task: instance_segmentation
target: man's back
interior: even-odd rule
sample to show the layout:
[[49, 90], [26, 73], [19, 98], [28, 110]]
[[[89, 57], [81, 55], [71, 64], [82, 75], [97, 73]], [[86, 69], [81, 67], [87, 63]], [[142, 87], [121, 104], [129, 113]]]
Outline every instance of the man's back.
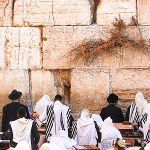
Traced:
[[9, 122], [11, 121], [13, 121], [19, 118], [17, 116], [18, 109], [22, 107], [25, 108], [25, 109], [27, 113], [27, 118], [30, 118], [29, 111], [28, 112], [28, 107], [24, 105], [19, 103], [20, 102], [13, 102], [9, 104], [7, 104], [7, 105], [3, 107], [3, 111], [2, 124], [2, 131], [7, 131], [9, 128]]
[[111, 118], [113, 121], [113, 123], [117, 123], [125, 121], [124, 120], [123, 114], [121, 108], [118, 107], [113, 104], [109, 104], [108, 106], [102, 109], [100, 115], [104, 121], [107, 117], [111, 117]]

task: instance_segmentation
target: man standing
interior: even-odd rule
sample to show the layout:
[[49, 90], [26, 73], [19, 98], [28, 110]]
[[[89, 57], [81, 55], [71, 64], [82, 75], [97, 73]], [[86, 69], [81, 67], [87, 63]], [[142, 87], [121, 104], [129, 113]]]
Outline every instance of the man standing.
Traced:
[[70, 119], [69, 121], [70, 117], [70, 111], [71, 111], [68, 106], [62, 104], [62, 97], [61, 95], [57, 95], [55, 96], [55, 100], [54, 104], [47, 106], [47, 108], [43, 113], [43, 114], [39, 116], [39, 120], [42, 122], [46, 119], [47, 119], [46, 132], [46, 138], [50, 137], [51, 135], [55, 135], [57, 134], [59, 130], [66, 130], [64, 131], [68, 132], [69, 125]]
[[3, 109], [2, 124], [2, 132], [7, 131], [10, 127], [10, 126], [9, 122], [12, 121], [16, 120], [18, 118], [17, 116], [18, 110], [22, 107], [26, 110], [27, 116], [27, 118], [30, 118], [29, 111], [28, 112], [28, 107], [22, 104], [20, 104], [20, 98], [22, 95], [23, 94], [19, 91], [15, 90], [14, 89], [8, 97], [11, 101], [12, 99], [12, 102], [4, 106]]

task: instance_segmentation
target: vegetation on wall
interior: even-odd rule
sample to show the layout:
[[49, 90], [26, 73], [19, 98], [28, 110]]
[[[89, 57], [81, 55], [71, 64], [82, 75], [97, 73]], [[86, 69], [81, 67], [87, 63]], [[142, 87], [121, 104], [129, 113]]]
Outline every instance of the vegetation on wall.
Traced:
[[106, 52], [118, 47], [120, 48], [124, 46], [126, 44], [128, 44], [138, 49], [141, 49], [148, 50], [150, 46], [146, 44], [146, 41], [142, 38], [140, 30], [138, 23], [136, 19], [132, 18], [132, 23], [129, 25], [133, 25], [137, 27], [139, 31], [139, 35], [136, 40], [130, 37], [126, 34], [127, 29], [131, 26], [127, 25], [126, 25], [124, 21], [120, 19], [115, 21], [113, 24], [112, 28], [109, 32], [110, 36], [107, 40], [91, 41], [85, 41], [77, 47], [74, 49], [73, 49], [67, 53], [68, 56], [72, 56], [71, 59], [72, 57], [71, 61], [76, 61], [81, 58], [84, 62], [85, 66], [87, 63], [88, 65], [92, 63], [95, 59], [105, 51]]

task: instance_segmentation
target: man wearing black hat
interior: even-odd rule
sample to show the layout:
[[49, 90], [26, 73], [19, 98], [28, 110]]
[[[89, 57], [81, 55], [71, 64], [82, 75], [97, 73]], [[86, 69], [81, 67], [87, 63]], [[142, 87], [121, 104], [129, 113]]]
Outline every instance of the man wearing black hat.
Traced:
[[108, 117], [112, 117], [111, 118], [114, 124], [115, 123], [119, 123], [124, 121], [124, 118], [121, 108], [117, 107], [116, 104], [118, 100], [118, 96], [116, 94], [112, 93], [107, 97], [107, 100], [109, 104], [108, 106], [103, 108], [101, 111], [100, 115], [103, 120], [104, 120]]
[[23, 94], [19, 91], [15, 90], [14, 89], [8, 97], [11, 101], [12, 99], [12, 102], [4, 106], [3, 109], [2, 124], [2, 132], [7, 131], [10, 127], [10, 126], [9, 122], [18, 119], [17, 115], [18, 111], [21, 107], [25, 108], [25, 109], [27, 113], [27, 118], [30, 118], [29, 111], [28, 112], [28, 107], [22, 104], [20, 104], [20, 100], [19, 100], [22, 95]]

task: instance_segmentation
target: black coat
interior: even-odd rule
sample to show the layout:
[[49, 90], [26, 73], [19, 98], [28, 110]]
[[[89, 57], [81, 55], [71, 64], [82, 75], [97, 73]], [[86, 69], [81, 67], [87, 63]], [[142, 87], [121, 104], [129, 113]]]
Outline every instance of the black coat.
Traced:
[[115, 123], [119, 123], [124, 121], [124, 118], [121, 108], [118, 107], [113, 104], [109, 104], [108, 106], [103, 108], [101, 111], [100, 115], [103, 120], [104, 120], [108, 117], [112, 117], [111, 118], [114, 124]]
[[22, 107], [26, 109], [27, 114], [27, 118], [30, 118], [29, 111], [28, 112], [28, 107], [24, 105], [19, 103], [20, 102], [10, 102], [12, 103], [8, 104], [7, 105], [3, 107], [2, 122], [2, 132], [7, 131], [10, 127], [9, 122], [11, 121], [13, 121], [19, 118], [17, 116], [18, 110], [18, 109]]

